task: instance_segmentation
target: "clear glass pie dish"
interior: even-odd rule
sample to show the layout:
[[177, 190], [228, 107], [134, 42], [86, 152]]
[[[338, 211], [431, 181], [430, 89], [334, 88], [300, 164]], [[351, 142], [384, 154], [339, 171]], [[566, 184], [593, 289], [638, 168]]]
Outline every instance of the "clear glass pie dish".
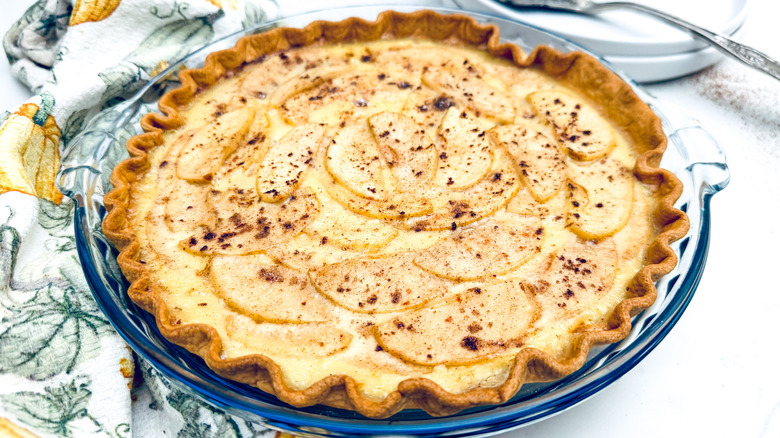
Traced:
[[[202, 48], [165, 70], [134, 96], [97, 114], [80, 134], [71, 141], [64, 153], [58, 183], [62, 191], [75, 200], [75, 232], [78, 252], [89, 285], [98, 303], [119, 333], [138, 354], [186, 392], [232, 414], [276, 429], [309, 436], [484, 436], [519, 427], [552, 416], [590, 397], [626, 373], [644, 358], [671, 330], [691, 300], [703, 272], [709, 243], [710, 198], [728, 184], [729, 175], [724, 156], [717, 143], [694, 119], [635, 88], [662, 119], [671, 143], [661, 164], [682, 179], [685, 188], [677, 206], [688, 213], [692, 225], [688, 234], [673, 246], [681, 260], [677, 267], [657, 283], [658, 298], [654, 305], [636, 317], [630, 335], [621, 342], [594, 348], [582, 369], [560, 381], [525, 385], [511, 401], [502, 405], [473, 408], [452, 416], [434, 417], [417, 410], [404, 411], [384, 420], [367, 419], [353, 412], [320, 406], [294, 408], [253, 387], [223, 379], [210, 370], [200, 358], [169, 342], [158, 332], [153, 316], [139, 309], [126, 295], [127, 285], [116, 264], [116, 251], [102, 234], [101, 223], [105, 212], [102, 195], [112, 189], [108, 178], [115, 164], [127, 157], [125, 141], [140, 132], [140, 116], [156, 109], [155, 100], [165, 91], [178, 85], [175, 72], [184, 67], [199, 67], [208, 53], [231, 47], [244, 35], [266, 31], [276, 27], [301, 27], [315, 20], [339, 20], [353, 16], [374, 19], [382, 10], [412, 11], [414, 7], [373, 6], [346, 8], [315, 12], [282, 19], [239, 32]], [[479, 21], [499, 26], [503, 40], [514, 43], [529, 51], [541, 43], [564, 52], [583, 49], [572, 43], [526, 24], [486, 15], [469, 13]], [[457, 10], [436, 9], [441, 13], [463, 13]]]

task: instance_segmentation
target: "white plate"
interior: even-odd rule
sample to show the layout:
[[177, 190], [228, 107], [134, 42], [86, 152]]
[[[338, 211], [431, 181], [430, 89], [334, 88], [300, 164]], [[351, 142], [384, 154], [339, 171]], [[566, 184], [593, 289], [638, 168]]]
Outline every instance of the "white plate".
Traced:
[[[460, 7], [471, 10], [487, 12], [525, 22], [553, 32], [568, 38], [596, 52], [606, 56], [656, 56], [677, 54], [703, 49], [706, 45], [694, 39], [688, 34], [647, 15], [622, 10], [608, 11], [595, 16], [589, 16], [580, 14], [539, 10], [520, 10], [511, 8], [494, 0], [454, 0]], [[643, 3], [668, 12], [720, 34], [729, 35], [739, 28], [746, 18], [751, 0], [635, 0], [636, 3]]]
[[[636, 81], [641, 83], [656, 82], [678, 78], [698, 71], [710, 66], [723, 59], [724, 55], [714, 48], [709, 47], [701, 50], [660, 56], [606, 56], [605, 58], [611, 65], [620, 70]], [[731, 37], [737, 40], [744, 32], [744, 26], [738, 29]]]

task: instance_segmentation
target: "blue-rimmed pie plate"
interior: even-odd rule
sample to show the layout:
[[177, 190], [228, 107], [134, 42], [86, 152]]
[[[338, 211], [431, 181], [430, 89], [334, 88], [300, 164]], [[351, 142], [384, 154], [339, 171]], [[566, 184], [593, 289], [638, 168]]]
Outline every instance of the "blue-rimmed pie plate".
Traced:
[[[97, 300], [119, 332], [138, 353], [187, 391], [231, 413], [281, 430], [325, 436], [396, 435], [431, 436], [463, 436], [484, 435], [517, 427], [550, 416], [586, 399], [631, 369], [668, 333], [690, 300], [703, 270], [707, 247], [709, 227], [709, 198], [728, 183], [728, 172], [717, 144], [691, 119], [636, 90], [662, 119], [671, 145], [664, 157], [663, 166], [675, 173], [685, 187], [677, 205], [690, 217], [691, 230], [673, 246], [680, 260], [676, 268], [657, 283], [658, 297], [655, 304], [636, 317], [630, 335], [621, 342], [592, 349], [584, 366], [573, 374], [556, 382], [525, 385], [515, 397], [503, 405], [472, 408], [447, 417], [432, 417], [421, 411], [407, 410], [383, 420], [371, 420], [350, 411], [324, 407], [294, 408], [255, 388], [223, 379], [207, 368], [201, 359], [170, 343], [159, 333], [153, 317], [137, 308], [126, 296], [127, 284], [116, 267], [116, 252], [101, 233], [101, 223], [105, 214], [101, 196], [111, 188], [107, 178], [115, 164], [126, 156], [124, 145], [128, 138], [140, 132], [138, 121], [143, 114], [154, 109], [152, 104], [161, 92], [178, 85], [169, 72], [201, 65], [205, 54], [232, 46], [240, 36], [262, 32], [278, 27], [301, 27], [315, 20], [337, 20], [353, 16], [373, 19], [384, 7], [360, 7], [320, 12], [287, 18], [236, 34], [199, 50], [164, 72], [134, 98], [98, 115], [81, 135], [72, 141], [65, 153], [59, 182], [62, 189], [79, 203], [76, 209], [76, 234], [79, 252], [87, 278]], [[503, 40], [513, 43], [528, 51], [542, 43], [564, 52], [581, 49], [570, 43], [528, 25], [485, 15], [471, 14], [477, 21], [499, 26]], [[441, 9], [440, 14], [463, 12]], [[402, 11], [414, 9], [398, 7]]]

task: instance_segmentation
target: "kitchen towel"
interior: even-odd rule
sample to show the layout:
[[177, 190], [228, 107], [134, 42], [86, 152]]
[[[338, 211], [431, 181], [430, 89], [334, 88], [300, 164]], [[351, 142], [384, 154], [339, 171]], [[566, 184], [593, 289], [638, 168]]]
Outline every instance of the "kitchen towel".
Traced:
[[53, 183], [59, 164], [59, 153], [94, 115], [134, 92], [158, 72], [197, 47], [225, 35], [276, 17], [280, 9], [274, 0], [39, 0], [7, 31], [3, 43], [13, 74], [37, 95], [12, 113], [0, 115], [0, 218], [0, 432], [0, 436], [109, 437], [272, 437], [276, 432], [229, 415], [179, 390], [147, 363], [136, 358], [99, 309], [88, 288], [76, 252], [73, 225], [74, 202], [60, 195]]

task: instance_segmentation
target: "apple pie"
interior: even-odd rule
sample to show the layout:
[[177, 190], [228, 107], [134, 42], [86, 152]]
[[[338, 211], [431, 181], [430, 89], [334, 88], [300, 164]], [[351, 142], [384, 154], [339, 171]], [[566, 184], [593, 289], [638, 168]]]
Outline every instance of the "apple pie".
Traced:
[[587, 55], [540, 47], [529, 54], [499, 40], [497, 29], [464, 16], [423, 11], [407, 14], [386, 11], [375, 21], [315, 22], [303, 29], [278, 29], [241, 39], [234, 48], [209, 55], [203, 68], [181, 72], [181, 87], [164, 95], [158, 103], [163, 114], [148, 114], [142, 122], [145, 132], [127, 143], [132, 157], [118, 165], [111, 179], [116, 188], [105, 197], [104, 232], [120, 251], [119, 263], [131, 284], [128, 296], [154, 316], [164, 337], [202, 357], [217, 374], [257, 387], [294, 406], [324, 404], [379, 418], [407, 408], [421, 408], [433, 415], [447, 415], [472, 406], [507, 402], [524, 383], [557, 380], [581, 367], [592, 345], [624, 339], [631, 327], [631, 317], [655, 301], [654, 281], [673, 268], [677, 260], [669, 245], [688, 231], [687, 217], [673, 206], [683, 187], [671, 173], [658, 167], [667, 142], [659, 120], [621, 79]]

